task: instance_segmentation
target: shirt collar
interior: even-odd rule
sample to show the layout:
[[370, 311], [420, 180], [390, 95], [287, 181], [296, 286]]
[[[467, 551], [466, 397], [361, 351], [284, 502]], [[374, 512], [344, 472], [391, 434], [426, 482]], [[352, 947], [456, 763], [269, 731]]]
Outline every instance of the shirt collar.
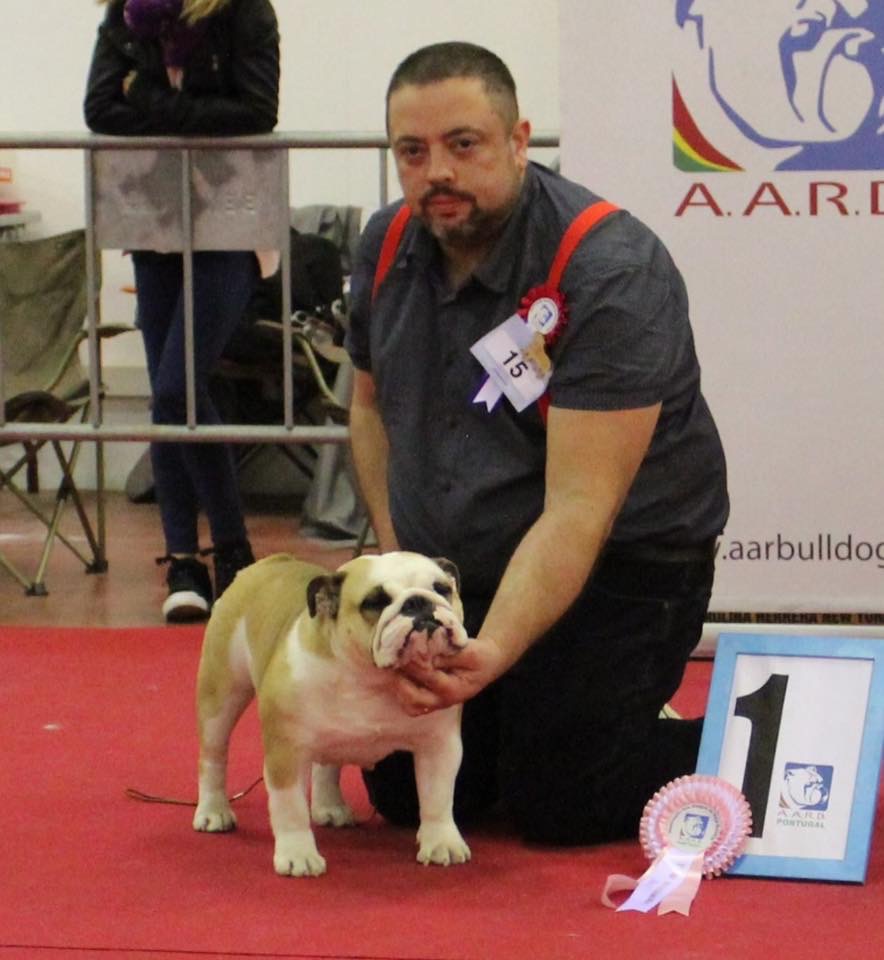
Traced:
[[536, 174], [530, 163], [526, 169], [518, 199], [500, 237], [488, 256], [479, 266], [474, 273], [474, 277], [487, 288], [497, 293], [504, 293], [510, 288], [512, 275], [516, 268], [526, 232], [526, 222], [530, 208], [539, 188]]

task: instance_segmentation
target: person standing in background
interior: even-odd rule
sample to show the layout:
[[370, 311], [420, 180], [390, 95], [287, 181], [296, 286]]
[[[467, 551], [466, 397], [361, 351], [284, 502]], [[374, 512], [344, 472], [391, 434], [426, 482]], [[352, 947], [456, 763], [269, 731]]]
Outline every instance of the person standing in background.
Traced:
[[[277, 121], [280, 66], [278, 22], [270, 0], [97, 0], [108, 5], [93, 52], [84, 104], [85, 121], [93, 132], [126, 136], [165, 135], [245, 135], [271, 132]], [[169, 565], [163, 613], [168, 623], [204, 619], [237, 572], [254, 560], [248, 538], [232, 452], [227, 444], [156, 442], [150, 451], [167, 552], [157, 562]], [[186, 396], [183, 266], [182, 255], [135, 250], [133, 259], [137, 296], [137, 323], [143, 334], [152, 395], [152, 419], [155, 424], [185, 424]], [[193, 257], [194, 328], [194, 371], [197, 421], [203, 425], [222, 422], [209, 393], [210, 375], [249, 300], [261, 271], [255, 253], [249, 251], [196, 252]], [[213, 544], [209, 551], [199, 550], [198, 516], [204, 510]], [[208, 570], [198, 556], [214, 553], [214, 590]]]

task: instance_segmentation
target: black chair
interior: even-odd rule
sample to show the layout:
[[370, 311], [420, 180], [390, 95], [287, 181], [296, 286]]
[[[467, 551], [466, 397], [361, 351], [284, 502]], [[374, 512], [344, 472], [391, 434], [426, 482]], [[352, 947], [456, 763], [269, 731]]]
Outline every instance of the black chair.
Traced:
[[[291, 229], [291, 246], [292, 414], [295, 425], [315, 425], [330, 419], [336, 423], [347, 423], [347, 408], [335, 391], [335, 382], [342, 365], [350, 362], [342, 345], [346, 326], [345, 276], [341, 250], [332, 239]], [[228, 342], [211, 381], [213, 397], [225, 422], [249, 424], [284, 424], [284, 327], [282, 321], [282, 286], [280, 269], [272, 276], [260, 281], [241, 321]], [[279, 444], [274, 446], [310, 480], [318, 454], [311, 446]], [[236, 445], [239, 466], [243, 468], [263, 449], [263, 445]]]

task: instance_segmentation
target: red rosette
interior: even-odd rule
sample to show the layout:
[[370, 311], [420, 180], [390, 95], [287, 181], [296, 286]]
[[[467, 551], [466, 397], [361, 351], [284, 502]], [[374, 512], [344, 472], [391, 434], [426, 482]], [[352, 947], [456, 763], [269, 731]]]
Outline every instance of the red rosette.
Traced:
[[524, 319], [531, 329], [542, 334], [546, 345], [550, 345], [558, 339], [567, 323], [567, 309], [563, 294], [556, 288], [549, 285], [541, 285], [531, 289], [521, 300], [518, 315]]
[[751, 828], [752, 819], [749, 804], [738, 789], [720, 777], [695, 774], [676, 779], [657, 791], [645, 806], [640, 826], [640, 840], [646, 856], [653, 861], [668, 848], [703, 854], [703, 871], [706, 877], [717, 876], [726, 871], [744, 850]]

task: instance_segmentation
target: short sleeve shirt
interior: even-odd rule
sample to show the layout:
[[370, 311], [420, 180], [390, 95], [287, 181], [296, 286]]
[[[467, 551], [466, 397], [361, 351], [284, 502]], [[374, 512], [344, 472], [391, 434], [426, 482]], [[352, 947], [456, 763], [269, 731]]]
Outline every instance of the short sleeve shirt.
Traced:
[[[383, 239], [398, 204], [377, 212], [366, 226], [352, 280], [352, 310], [347, 345], [355, 367], [373, 373], [380, 413], [389, 441], [388, 479], [391, 516], [401, 546], [428, 554], [446, 556], [458, 564], [468, 591], [493, 592], [513, 551], [543, 509], [546, 433], [537, 403], [518, 413], [504, 397], [491, 411], [474, 400], [487, 375], [469, 347], [517, 311], [525, 293], [544, 282], [562, 237], [573, 219], [599, 197], [545, 168], [530, 164], [516, 206], [492, 253], [456, 293], [447, 288], [439, 246], [415, 216], [410, 219], [389, 272], [372, 300], [374, 276]], [[548, 391], [552, 406], [578, 410], [622, 410], [663, 403], [653, 440], [613, 529], [611, 540], [683, 546], [697, 544], [721, 533], [728, 514], [725, 460], [717, 429], [702, 394], [684, 283], [662, 242], [627, 211], [617, 211], [591, 230], [572, 255], [561, 282], [568, 322], [550, 351], [553, 369]]]

